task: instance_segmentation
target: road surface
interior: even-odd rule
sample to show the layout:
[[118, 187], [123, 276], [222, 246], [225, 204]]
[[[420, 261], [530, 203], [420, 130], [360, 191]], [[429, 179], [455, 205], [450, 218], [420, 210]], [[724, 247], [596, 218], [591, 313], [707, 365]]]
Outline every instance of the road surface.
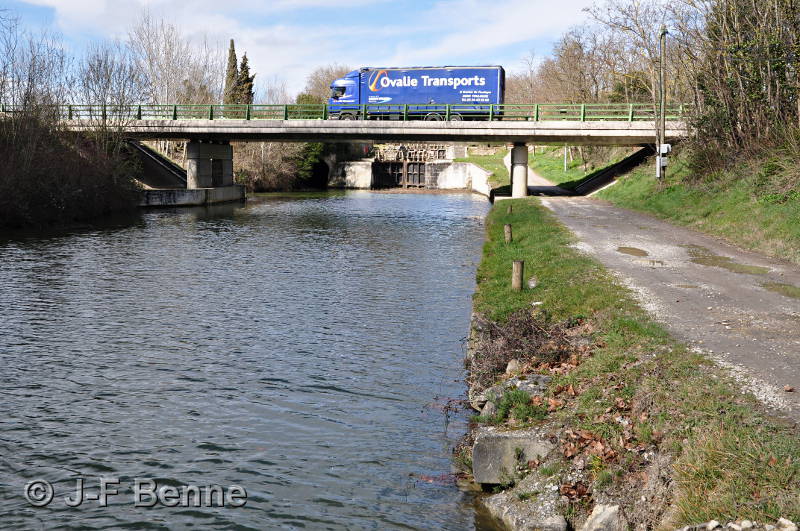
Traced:
[[[800, 423], [800, 277], [800, 267], [740, 249], [709, 236], [659, 220], [653, 217], [614, 206], [604, 201], [583, 197], [543, 197], [542, 202], [580, 238], [579, 248], [597, 258], [635, 291], [643, 305], [677, 337], [730, 369], [744, 390], [752, 391], [762, 402]], [[796, 392], [786, 392], [785, 386], [794, 387]]]

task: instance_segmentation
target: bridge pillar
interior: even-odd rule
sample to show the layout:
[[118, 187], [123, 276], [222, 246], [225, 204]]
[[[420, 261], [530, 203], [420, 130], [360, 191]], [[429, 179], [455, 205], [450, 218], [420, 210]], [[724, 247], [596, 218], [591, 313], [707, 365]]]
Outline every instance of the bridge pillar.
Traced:
[[207, 188], [233, 185], [233, 160], [232, 147], [228, 141], [216, 142], [188, 141], [186, 150], [187, 162], [187, 188]]
[[528, 149], [526, 144], [522, 143], [515, 143], [511, 152], [511, 176], [512, 198], [527, 197], [528, 167]]

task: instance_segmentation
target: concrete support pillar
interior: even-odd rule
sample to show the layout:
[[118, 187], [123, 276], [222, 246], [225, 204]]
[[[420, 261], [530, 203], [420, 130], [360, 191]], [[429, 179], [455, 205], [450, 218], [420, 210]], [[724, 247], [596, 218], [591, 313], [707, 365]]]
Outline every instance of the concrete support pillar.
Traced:
[[512, 198], [527, 197], [528, 163], [528, 150], [526, 144], [520, 143], [515, 143], [511, 153], [511, 172]]
[[187, 179], [187, 188], [191, 189], [229, 186], [233, 186], [233, 172], [232, 147], [229, 142], [215, 142], [193, 141], [187, 143], [186, 149]]

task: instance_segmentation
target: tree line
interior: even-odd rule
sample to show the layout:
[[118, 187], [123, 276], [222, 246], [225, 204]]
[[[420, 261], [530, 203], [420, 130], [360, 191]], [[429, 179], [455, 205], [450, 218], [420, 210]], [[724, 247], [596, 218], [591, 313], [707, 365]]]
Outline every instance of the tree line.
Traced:
[[752, 156], [776, 146], [800, 144], [800, 1], [787, 0], [605, 0], [586, 10], [589, 23], [569, 30], [560, 37], [549, 56], [539, 59], [531, 53], [524, 58], [521, 69], [508, 75], [506, 100], [510, 103], [584, 102], [608, 103], [619, 102], [651, 103], [657, 108], [660, 59], [658, 38], [663, 24], [668, 30], [665, 64], [667, 103], [690, 103], [693, 134], [690, 143], [693, 163], [696, 168], [712, 170], [735, 162], [738, 156]]

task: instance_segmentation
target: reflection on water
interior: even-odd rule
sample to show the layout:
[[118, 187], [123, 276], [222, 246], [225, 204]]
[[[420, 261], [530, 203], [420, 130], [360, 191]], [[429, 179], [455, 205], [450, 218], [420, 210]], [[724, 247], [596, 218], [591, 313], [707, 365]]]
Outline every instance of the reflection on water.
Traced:
[[[421, 475], [436, 476], [450, 471], [449, 449], [466, 428], [460, 419], [446, 424], [441, 412], [428, 406], [437, 398], [463, 395], [461, 339], [466, 335], [487, 201], [470, 195], [395, 195], [358, 192], [319, 197], [261, 199], [246, 206], [226, 205], [203, 209], [147, 212], [138, 223], [44, 237], [0, 239], [0, 352], [3, 412], [0, 441], [0, 525], [4, 528], [53, 526], [189, 526], [260, 528], [470, 528], [476, 524], [471, 501], [451, 486], [416, 480]], [[160, 484], [243, 485], [249, 499], [245, 508], [135, 508], [128, 486], [134, 478], [155, 478]], [[90, 501], [78, 508], [66, 508], [60, 497], [71, 492], [79, 475], [91, 486], [99, 476], [122, 478], [123, 488], [105, 509]], [[48, 508], [34, 510], [22, 497], [22, 485], [37, 477], [54, 483], [57, 498]]]

